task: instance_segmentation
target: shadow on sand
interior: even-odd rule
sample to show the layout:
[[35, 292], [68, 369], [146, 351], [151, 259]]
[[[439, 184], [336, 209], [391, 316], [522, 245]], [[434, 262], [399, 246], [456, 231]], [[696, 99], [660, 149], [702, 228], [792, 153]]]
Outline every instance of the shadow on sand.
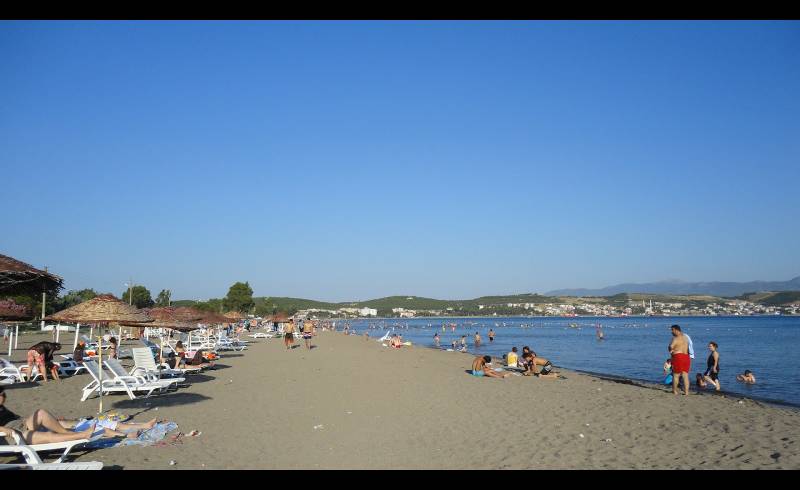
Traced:
[[188, 405], [212, 399], [209, 396], [194, 393], [171, 392], [160, 395], [154, 396], [148, 398], [127, 399], [114, 402], [112, 406], [115, 409], [124, 409], [128, 410], [135, 409], [139, 410], [131, 414], [133, 417], [147, 412], [158, 407], [171, 407], [183, 405]]

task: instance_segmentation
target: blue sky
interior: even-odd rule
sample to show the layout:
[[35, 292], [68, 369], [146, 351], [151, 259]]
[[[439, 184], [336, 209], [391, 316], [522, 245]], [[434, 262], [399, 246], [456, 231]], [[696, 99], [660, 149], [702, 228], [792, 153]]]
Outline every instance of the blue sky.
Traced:
[[257, 295], [296, 296], [328, 300], [368, 299], [397, 293], [452, 298], [661, 280], [782, 280], [800, 274], [798, 211], [800, 207], [800, 22], [366, 22], [0, 22], [0, 196], [5, 222], [0, 233], [0, 252], [62, 274], [69, 289], [91, 287], [120, 295], [129, 277], [153, 290], [172, 289], [174, 298], [220, 297], [235, 280], [248, 280]]

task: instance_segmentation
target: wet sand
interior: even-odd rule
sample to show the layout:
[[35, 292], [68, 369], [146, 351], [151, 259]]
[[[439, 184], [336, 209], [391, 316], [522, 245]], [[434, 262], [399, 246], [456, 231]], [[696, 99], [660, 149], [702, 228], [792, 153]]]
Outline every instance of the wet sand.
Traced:
[[[74, 452], [73, 461], [101, 460], [107, 468], [144, 469], [236, 468], [425, 469], [600, 469], [741, 468], [800, 469], [800, 411], [732, 397], [675, 395], [660, 386], [640, 387], [558, 369], [567, 379], [551, 380], [514, 376], [501, 380], [468, 376], [473, 356], [418, 347], [387, 349], [374, 340], [323, 331], [314, 340], [315, 348], [309, 351], [298, 341], [294, 350], [286, 351], [281, 339], [256, 339], [243, 353], [223, 352], [217, 369], [188, 377], [190, 386], [168, 394], [134, 400], [119, 394], [104, 396], [104, 407], [133, 415], [138, 422], [156, 417], [177, 422], [180, 432], [203, 431], [199, 437], [183, 437], [180, 444], [157, 447], [126, 447]], [[25, 383], [7, 387], [7, 407], [25, 417], [36, 408], [45, 408], [57, 415], [72, 418], [97, 414], [97, 397], [80, 403], [81, 388], [90, 381], [86, 373], [54, 383]], [[11, 360], [24, 362], [26, 346], [50, 338], [50, 334], [24, 334]], [[73, 334], [63, 334], [64, 353], [71, 350]], [[135, 341], [125, 341], [122, 348], [137, 346]]]

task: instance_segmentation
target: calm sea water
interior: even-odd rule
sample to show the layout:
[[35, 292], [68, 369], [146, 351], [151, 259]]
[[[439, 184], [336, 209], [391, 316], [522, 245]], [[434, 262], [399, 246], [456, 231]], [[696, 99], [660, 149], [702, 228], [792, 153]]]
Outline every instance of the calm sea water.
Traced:
[[[370, 328], [370, 337], [377, 338], [392, 329], [415, 344], [434, 348], [433, 336], [438, 330], [443, 348], [450, 347], [451, 341], [467, 334], [468, 353], [501, 356], [515, 346], [521, 351], [522, 346], [528, 345], [540, 356], [550, 359], [556, 366], [658, 383], [663, 380], [662, 365], [669, 356], [667, 347], [671, 339], [669, 325], [678, 324], [692, 339], [695, 352], [691, 373], [692, 383], [695, 373], [705, 371], [709, 353], [708, 342], [713, 341], [719, 344], [720, 362], [720, 378], [722, 390], [756, 398], [769, 399], [800, 405], [800, 356], [797, 351], [800, 346], [800, 317], [772, 316], [747, 317], [694, 317], [562, 318], [558, 317], [500, 318], [436, 318], [352, 320], [351, 325], [360, 335]], [[746, 369], [752, 370], [757, 379], [757, 385], [747, 385], [736, 380], [736, 376]], [[482, 346], [476, 349], [473, 341], [476, 330], [482, 336]], [[597, 340], [596, 323], [601, 325], [606, 340]], [[490, 345], [487, 334], [490, 327], [496, 332], [495, 341]], [[448, 325], [443, 333], [442, 324], [458, 324], [454, 333]]]

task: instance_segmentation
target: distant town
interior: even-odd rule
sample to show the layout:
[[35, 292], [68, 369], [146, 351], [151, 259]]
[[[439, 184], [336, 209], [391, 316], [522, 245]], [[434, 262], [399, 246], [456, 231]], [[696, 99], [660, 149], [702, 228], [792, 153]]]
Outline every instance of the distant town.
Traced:
[[611, 317], [634, 316], [741, 316], [764, 315], [800, 315], [800, 302], [780, 306], [763, 304], [745, 300], [733, 300], [703, 303], [694, 300], [667, 302], [629, 299], [622, 305], [598, 302], [596, 297], [590, 302], [585, 299], [574, 298], [573, 302], [555, 303], [523, 303], [477, 304], [477, 312], [467, 308], [453, 306], [442, 309], [432, 309], [428, 310], [397, 307], [382, 311], [376, 308], [364, 307], [345, 307], [334, 309], [312, 308], [295, 310], [298, 315], [324, 318], [339, 317], [347, 318], [366, 317], [388, 317], [405, 318], [439, 316], [559, 316], [563, 317], [584, 316], [607, 316]]

